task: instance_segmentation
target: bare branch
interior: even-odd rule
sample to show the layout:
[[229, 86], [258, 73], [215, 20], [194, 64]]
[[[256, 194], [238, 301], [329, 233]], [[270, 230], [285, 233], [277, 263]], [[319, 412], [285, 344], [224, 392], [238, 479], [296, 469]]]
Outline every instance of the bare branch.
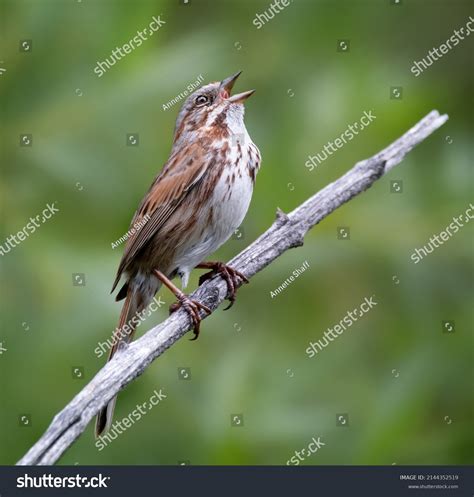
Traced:
[[[406, 154], [446, 122], [448, 116], [432, 111], [402, 136], [386, 148], [371, 158], [359, 162], [344, 175], [307, 200], [286, 216], [279, 208], [276, 219], [270, 228], [232, 260], [228, 263], [249, 278], [263, 269], [288, 249], [302, 245], [306, 232], [337, 208], [368, 188], [379, 178], [402, 161]], [[17, 464], [24, 465], [42, 465], [55, 463], [69, 446], [80, 436], [96, 413], [122, 389], [142, 373], [153, 360], [161, 355], [190, 329], [191, 323], [185, 310], [179, 310], [159, 325], [153, 328], [126, 348], [115, 355], [61, 412], [56, 415], [46, 432]], [[204, 283], [192, 294], [192, 298], [204, 303], [214, 311], [226, 297], [227, 289], [225, 282], [218, 276]]]

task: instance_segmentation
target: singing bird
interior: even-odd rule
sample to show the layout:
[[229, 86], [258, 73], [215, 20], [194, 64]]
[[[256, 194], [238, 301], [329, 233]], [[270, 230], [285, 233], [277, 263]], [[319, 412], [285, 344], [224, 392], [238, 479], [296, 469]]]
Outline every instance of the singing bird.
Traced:
[[[244, 103], [256, 90], [230, 95], [240, 72], [220, 82], [214, 82], [200, 88], [186, 99], [177, 117], [171, 153], [162, 170], [153, 182], [132, 219], [131, 226], [138, 224], [141, 228], [128, 238], [112, 289], [112, 293], [123, 275], [127, 279], [116, 297], [117, 301], [125, 299], [109, 356], [109, 361], [121, 346], [132, 341], [137, 314], [147, 307], [163, 283], [179, 300], [169, 308], [171, 312], [183, 307], [189, 313], [194, 329], [194, 340], [199, 336], [200, 310], [210, 314], [210, 308], [197, 301], [191, 299], [172, 283], [172, 278], [180, 276], [183, 290], [187, 285], [191, 271], [195, 268], [212, 269], [201, 277], [198, 284], [219, 273], [227, 282], [229, 307], [233, 304], [239, 279], [248, 282], [244, 274], [221, 262], [204, 262], [206, 258], [226, 242], [243, 221], [248, 209], [261, 159], [260, 152], [249, 136], [244, 123]], [[116, 397], [98, 413], [96, 424], [96, 437], [110, 428]], [[120, 331], [128, 324], [127, 333]]]

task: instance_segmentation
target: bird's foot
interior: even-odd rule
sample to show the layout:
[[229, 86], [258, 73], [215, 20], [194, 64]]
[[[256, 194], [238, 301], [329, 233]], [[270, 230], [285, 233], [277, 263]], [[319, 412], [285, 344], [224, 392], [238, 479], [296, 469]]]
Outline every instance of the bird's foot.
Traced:
[[211, 314], [211, 309], [203, 304], [197, 301], [190, 298], [185, 293], [181, 293], [177, 295], [178, 301], [170, 306], [169, 310], [170, 314], [176, 311], [182, 307], [186, 310], [191, 319], [193, 323], [193, 327], [194, 337], [190, 340], [195, 340], [198, 338], [200, 331], [200, 324], [202, 320], [200, 313], [201, 310], [205, 311], [207, 314]]
[[199, 335], [201, 318], [200, 313], [201, 310], [205, 311], [207, 314], [211, 314], [211, 309], [197, 301], [192, 299], [175, 286], [167, 276], [158, 269], [154, 269], [154, 273], [159, 280], [177, 297], [178, 301], [170, 306], [169, 310], [171, 314], [182, 307], [186, 310], [192, 321], [193, 325], [194, 337], [190, 340], [196, 340]]
[[228, 299], [230, 303], [224, 310], [231, 308], [236, 298], [236, 291], [240, 283], [239, 279], [244, 283], [249, 283], [249, 280], [239, 271], [221, 262], [204, 262], [195, 267], [200, 268], [213, 269], [208, 273], [202, 275], [199, 280], [199, 285], [218, 274], [226, 281], [228, 292]]

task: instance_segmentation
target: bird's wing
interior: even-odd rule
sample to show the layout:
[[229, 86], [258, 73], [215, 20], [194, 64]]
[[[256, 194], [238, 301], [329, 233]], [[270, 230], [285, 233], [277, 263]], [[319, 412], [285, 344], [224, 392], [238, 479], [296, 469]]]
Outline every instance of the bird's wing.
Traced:
[[212, 165], [214, 159], [212, 159], [194, 144], [190, 147], [181, 150], [178, 154], [172, 155], [160, 174], [154, 181], [135, 214], [131, 224], [131, 228], [139, 222], [142, 227], [136, 230], [127, 240], [123, 254], [112, 289], [113, 292], [124, 270], [138, 253], [162, 227], [190, 192], [203, 178]]

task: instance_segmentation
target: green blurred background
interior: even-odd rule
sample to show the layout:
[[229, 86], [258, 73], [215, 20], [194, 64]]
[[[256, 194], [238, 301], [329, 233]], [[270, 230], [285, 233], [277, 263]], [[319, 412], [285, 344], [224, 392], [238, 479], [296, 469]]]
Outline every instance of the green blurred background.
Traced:
[[[473, 462], [472, 226], [467, 226], [416, 266], [410, 259], [411, 253], [465, 210], [472, 199], [472, 39], [468, 37], [416, 79], [409, 67], [468, 21], [469, 1], [403, 0], [399, 6], [388, 0], [296, 0], [259, 30], [251, 21], [270, 6], [270, 1], [148, 1], [0, 0], [0, 62], [1, 122], [1, 243], [54, 201], [61, 211], [1, 260], [1, 341], [7, 350], [1, 356], [0, 464], [14, 464], [46, 429], [52, 418], [105, 363], [93, 354], [98, 342], [108, 339], [117, 322], [120, 306], [109, 293], [123, 247], [112, 250], [110, 244], [124, 234], [139, 201], [167, 158], [179, 104], [164, 112], [163, 106], [202, 74], [205, 82], [218, 80], [243, 69], [235, 91], [258, 89], [247, 103], [246, 122], [250, 134], [262, 152], [263, 162], [241, 238], [231, 239], [216, 256], [227, 261], [272, 224], [277, 206], [288, 211], [349, 169], [356, 162], [382, 149], [434, 108], [450, 116], [449, 122], [410, 154], [405, 161], [368, 191], [336, 211], [308, 234], [304, 247], [287, 252], [241, 290], [236, 305], [225, 314], [221, 309], [203, 323], [199, 341], [180, 340], [119, 396], [115, 419], [124, 417], [161, 387], [168, 398], [99, 453], [90, 427], [61, 459], [60, 464], [257, 464], [283, 464], [316, 436], [327, 444], [302, 464], [465, 464]], [[369, 295], [375, 295], [379, 305], [311, 360], [304, 350]], [[303, 163], [365, 112], [371, 109], [377, 120], [311, 173]], [[93, 71], [96, 63], [133, 37], [158, 14], [167, 24], [99, 79]], [[273, 300], [269, 295], [307, 259], [310, 268]], [[139, 335], [168, 316], [164, 307], [139, 328]], [[337, 240], [338, 226], [351, 227], [350, 241]], [[126, 134], [139, 132], [139, 147], [126, 146]], [[85, 273], [86, 286], [72, 286], [72, 273]], [[33, 134], [33, 147], [19, 147], [19, 135]], [[349, 427], [336, 426], [337, 413], [349, 414]], [[454, 320], [455, 333], [442, 333], [442, 320]], [[244, 427], [231, 427], [231, 414], [243, 414]], [[182, 366], [191, 369], [191, 381], [180, 380], [177, 373]], [[403, 193], [390, 193], [392, 180], [403, 180]], [[390, 87], [403, 87], [402, 99], [390, 99]], [[337, 52], [337, 41], [350, 40], [349, 52]], [[30, 52], [20, 52], [20, 40], [33, 40]], [[84, 369], [85, 380], [73, 378], [73, 367]], [[167, 305], [174, 301], [165, 289], [160, 292]], [[21, 426], [20, 416], [29, 415], [29, 427]], [[189, 288], [195, 288], [200, 271], [195, 272]]]

